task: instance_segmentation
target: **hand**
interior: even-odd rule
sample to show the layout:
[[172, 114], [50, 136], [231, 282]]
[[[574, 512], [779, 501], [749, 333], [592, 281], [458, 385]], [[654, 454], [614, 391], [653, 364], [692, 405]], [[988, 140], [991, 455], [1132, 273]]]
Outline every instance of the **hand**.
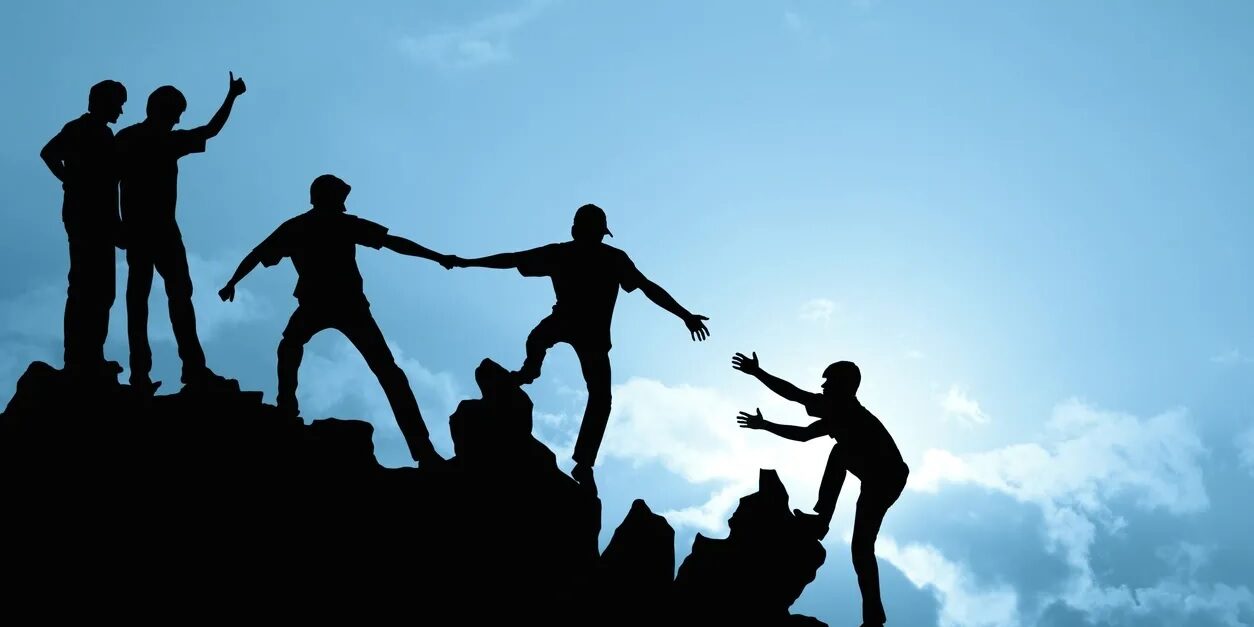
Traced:
[[465, 266], [462, 265], [464, 260], [455, 255], [441, 255], [438, 261], [446, 270]]
[[750, 429], [762, 429], [765, 425], [765, 420], [759, 409], [756, 409], [756, 414], [752, 414], [742, 411], [737, 418], [740, 427]]
[[238, 78], [234, 77], [233, 72], [229, 72], [229, 80], [230, 80], [228, 92], [229, 96], [236, 97], [246, 92], [246, 86], [242, 78]]
[[734, 369], [739, 370], [752, 376], [756, 376], [762, 372], [756, 352], [752, 352], [752, 358], [744, 356], [742, 353], [736, 353], [733, 357], [732, 361]]
[[710, 334], [703, 321], [708, 320], [705, 316], [693, 314], [689, 314], [684, 321], [694, 341], [704, 341]]
[[221, 289], [218, 293], [222, 301], [233, 301], [235, 294], [235, 290], [234, 286], [229, 284]]

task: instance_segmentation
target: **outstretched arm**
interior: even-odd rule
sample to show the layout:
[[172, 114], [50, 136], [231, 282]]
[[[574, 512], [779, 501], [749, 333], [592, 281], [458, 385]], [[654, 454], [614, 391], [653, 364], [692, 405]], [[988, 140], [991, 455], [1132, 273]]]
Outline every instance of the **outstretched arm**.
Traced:
[[761, 367], [754, 351], [752, 358], [745, 356], [741, 353], [736, 353], [733, 357], [733, 368], [739, 370], [757, 378], [770, 390], [785, 399], [790, 401], [805, 404], [813, 398], [815, 394], [807, 392], [788, 382], [764, 371]]
[[800, 442], [805, 442], [821, 436], [825, 434], [821, 421], [816, 421], [806, 426], [787, 425], [769, 422], [765, 420], [758, 408], [755, 414], [741, 411], [737, 418], [739, 425], [743, 428], [765, 430], [783, 438]]
[[241, 262], [234, 274], [228, 282], [226, 286], [219, 291], [220, 298], [224, 301], [233, 301], [234, 297], [235, 285], [252, 271], [261, 261], [259, 253], [255, 250], [246, 255]]
[[233, 72], [229, 72], [229, 87], [227, 96], [218, 110], [207, 124], [201, 128], [205, 139], [213, 138], [221, 131], [230, 115], [234, 103], [237, 97], [246, 92], [246, 86], [242, 78], [234, 77]]
[[387, 235], [383, 242], [383, 246], [393, 251], [401, 254], [423, 258], [438, 262], [447, 269], [454, 267], [454, 257], [441, 254], [405, 238], [393, 235]]
[[657, 284], [645, 279], [640, 286], [641, 291], [655, 304], [683, 320], [688, 328], [694, 341], [703, 341], [710, 333], [702, 321], [709, 320], [705, 316], [693, 314], [684, 308], [667, 292]]
[[521, 253], [514, 252], [512, 253], [502, 253], [478, 258], [464, 259], [458, 258], [455, 265], [459, 267], [479, 267], [501, 269], [505, 269], [516, 268], [523, 261]]

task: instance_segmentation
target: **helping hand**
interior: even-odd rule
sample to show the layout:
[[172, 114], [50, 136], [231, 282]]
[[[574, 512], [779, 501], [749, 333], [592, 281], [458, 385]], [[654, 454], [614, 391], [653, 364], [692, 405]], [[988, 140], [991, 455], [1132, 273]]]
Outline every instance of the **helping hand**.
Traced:
[[229, 72], [229, 80], [230, 80], [228, 92], [230, 96], [236, 97], [246, 92], [246, 86], [242, 78], [236, 78], [233, 74], [233, 72]]
[[233, 301], [235, 294], [235, 289], [233, 285], [227, 285], [218, 292], [219, 295], [222, 301]]
[[690, 314], [684, 321], [694, 341], [703, 341], [711, 334], [703, 322], [709, 319], [702, 315]]
[[740, 427], [750, 429], [760, 429], [764, 428], [765, 420], [759, 409], [756, 409], [756, 414], [752, 414], [742, 411], [737, 418]]
[[762, 371], [755, 351], [752, 354], [752, 358], [747, 357], [741, 353], [737, 352], [733, 357], [732, 361], [734, 369], [739, 370], [753, 376], [759, 375]]

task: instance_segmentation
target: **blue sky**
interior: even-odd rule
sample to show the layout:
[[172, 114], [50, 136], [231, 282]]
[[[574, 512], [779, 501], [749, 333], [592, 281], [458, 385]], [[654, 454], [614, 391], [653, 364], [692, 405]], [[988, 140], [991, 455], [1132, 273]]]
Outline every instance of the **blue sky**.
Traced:
[[[763, 467], [779, 468], [798, 507], [811, 506], [828, 443], [794, 444], [734, 428], [735, 412], [760, 406], [768, 418], [799, 423], [805, 417], [729, 367], [732, 352], [756, 350], [768, 370], [815, 390], [828, 362], [851, 358], [864, 370], [861, 399], [893, 431], [913, 471], [910, 487], [886, 520], [879, 549], [890, 621], [918, 625], [1254, 625], [1252, 515], [1245, 504], [1254, 480], [1254, 293], [1250, 281], [1254, 148], [1254, 5], [1237, 2], [902, 2], [894, 0], [636, 3], [510, 0], [497, 2], [25, 3], [10, 5], [0, 29], [0, 65], [9, 87], [0, 128], [0, 174], [7, 192], [0, 252], [0, 392], [35, 358], [58, 364], [67, 255], [56, 184], [36, 154], [61, 125], [84, 111], [88, 86], [107, 77], [124, 82], [131, 95], [118, 128], [140, 121], [147, 93], [168, 82], [187, 94], [184, 126], [206, 122], [224, 97], [229, 69], [249, 83], [223, 133], [181, 163], [179, 219], [192, 263], [202, 335], [211, 366], [274, 398], [274, 348], [294, 304], [291, 265], [255, 272], [228, 306], [214, 296], [241, 256], [285, 219], [304, 209], [312, 177], [332, 171], [354, 186], [349, 209], [437, 250], [470, 256], [565, 240], [574, 209], [588, 201], [606, 207], [615, 244], [689, 309], [710, 316], [711, 340], [691, 343], [682, 323], [637, 294], [621, 296], [613, 327], [615, 406], [599, 469], [607, 538], [637, 496], [675, 524], [682, 554], [695, 532], [719, 536], [729, 509]], [[548, 282], [505, 271], [444, 270], [429, 262], [367, 250], [358, 255], [375, 315], [407, 371], [439, 447], [448, 454], [447, 415], [473, 391], [472, 368], [485, 356], [516, 368], [528, 332], [553, 303]], [[307, 416], [363, 417], [375, 423], [377, 456], [390, 467], [406, 463], [405, 450], [377, 384], [346, 342], [328, 332], [310, 343], [302, 373], [301, 405]], [[582, 384], [573, 351], [557, 347], [531, 392], [537, 403], [536, 434], [567, 456], [582, 410]], [[847, 549], [854, 481], [827, 542], [829, 561], [794, 609], [841, 625], [858, 621], [858, 597]], [[155, 378], [176, 382], [179, 366], [162, 306], [153, 306]], [[125, 307], [117, 303], [107, 352], [125, 362]]]

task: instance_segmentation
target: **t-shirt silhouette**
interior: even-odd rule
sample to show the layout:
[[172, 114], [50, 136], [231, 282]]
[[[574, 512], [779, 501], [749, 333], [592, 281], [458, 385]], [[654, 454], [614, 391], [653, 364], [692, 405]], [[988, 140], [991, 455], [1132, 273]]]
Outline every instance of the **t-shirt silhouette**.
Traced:
[[204, 152], [208, 136], [204, 127], [188, 130], [169, 130], [157, 127], [145, 121], [120, 130], [116, 139], [120, 168], [121, 205], [122, 219], [129, 230], [143, 232], [174, 227], [177, 195], [178, 159], [189, 154]]
[[363, 291], [363, 282], [356, 260], [356, 245], [362, 245], [377, 249], [383, 247], [388, 231], [386, 227], [336, 209], [322, 209], [314, 208], [283, 223], [255, 249], [261, 263], [268, 267], [278, 264], [284, 257], [290, 257], [299, 275], [294, 294], [302, 306], [349, 307], [369, 305]]
[[85, 114], [63, 125], [62, 129], [49, 143], [50, 149], [62, 158], [65, 169], [63, 188], [65, 192], [62, 217], [67, 224], [91, 227], [108, 227], [116, 224], [118, 217], [118, 200], [114, 134], [107, 124], [89, 114]]
[[830, 398], [823, 394], [812, 394], [805, 407], [808, 414], [820, 420], [828, 435], [837, 441], [850, 462], [849, 470], [862, 481], [895, 478], [906, 469], [906, 465], [894, 440], [878, 418], [868, 410], [855, 398], [850, 399]]
[[548, 245], [522, 252], [518, 270], [524, 276], [551, 276], [556, 299], [552, 315], [565, 326], [570, 339], [604, 345], [608, 349], [610, 345], [610, 326], [619, 288], [629, 293], [641, 286], [646, 280], [625, 252], [601, 242], [586, 243], [570, 241]]

